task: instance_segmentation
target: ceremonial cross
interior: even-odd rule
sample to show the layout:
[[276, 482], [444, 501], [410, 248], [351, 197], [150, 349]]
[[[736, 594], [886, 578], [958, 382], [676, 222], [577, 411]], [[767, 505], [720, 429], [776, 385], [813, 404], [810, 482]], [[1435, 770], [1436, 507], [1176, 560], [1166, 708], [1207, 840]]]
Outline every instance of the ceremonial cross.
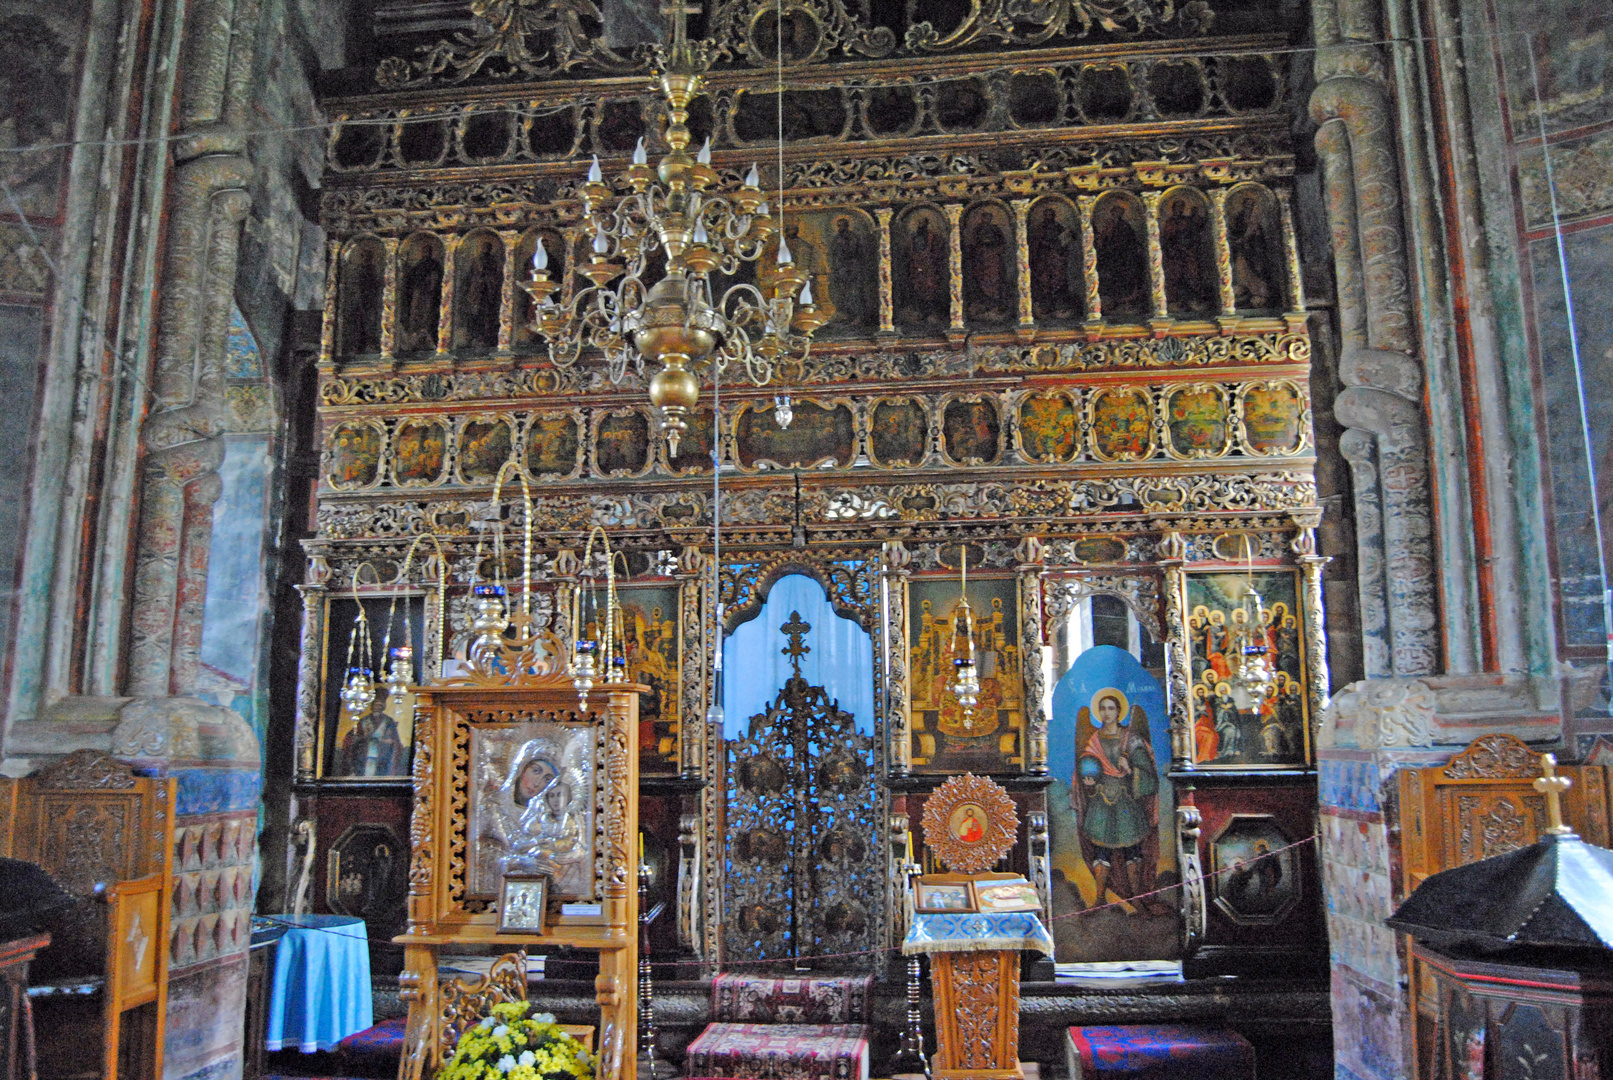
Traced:
[[798, 611], [792, 611], [790, 620], [779, 628], [789, 639], [789, 644], [780, 652], [791, 658], [795, 676], [800, 677], [800, 659], [812, 650], [801, 640], [811, 629], [811, 625], [802, 620]]
[[673, 43], [681, 43], [686, 37], [686, 17], [700, 14], [701, 9], [700, 5], [689, 0], [672, 0], [670, 2], [662, 4], [659, 10], [661, 14], [672, 16], [674, 20], [673, 27]]
[[1533, 788], [1544, 795], [1547, 810], [1548, 826], [1546, 831], [1548, 835], [1572, 835], [1572, 828], [1564, 824], [1561, 812], [1560, 797], [1573, 785], [1570, 778], [1556, 775], [1555, 771], [1556, 761], [1554, 755], [1547, 753], [1540, 756], [1542, 776], [1533, 781]]

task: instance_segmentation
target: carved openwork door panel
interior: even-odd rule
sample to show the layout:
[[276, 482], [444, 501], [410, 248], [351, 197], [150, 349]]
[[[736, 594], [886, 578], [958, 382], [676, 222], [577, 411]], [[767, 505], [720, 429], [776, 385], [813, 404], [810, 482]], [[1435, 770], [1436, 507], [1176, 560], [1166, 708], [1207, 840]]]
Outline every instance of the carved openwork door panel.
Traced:
[[802, 677], [800, 662], [811, 627], [794, 611], [782, 629], [794, 670], [767, 708], [749, 718], [745, 736], [726, 740], [726, 829], [723, 940], [726, 961], [834, 956], [813, 966], [857, 967], [861, 958], [838, 955], [872, 949], [884, 921], [885, 888], [878, 827], [885, 794], [876, 777], [876, 735], [858, 731], [854, 716], [824, 689]]

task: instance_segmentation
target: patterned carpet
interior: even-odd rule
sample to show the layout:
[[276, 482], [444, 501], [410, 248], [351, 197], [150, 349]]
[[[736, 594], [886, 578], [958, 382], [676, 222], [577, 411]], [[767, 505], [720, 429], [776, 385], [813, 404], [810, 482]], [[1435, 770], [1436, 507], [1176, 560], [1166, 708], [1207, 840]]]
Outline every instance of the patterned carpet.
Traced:
[[779, 978], [728, 973], [714, 979], [712, 991], [712, 1022], [689, 1047], [686, 1072], [689, 1077], [759, 1080], [868, 1080], [870, 1054], [868, 1021], [872, 976]]

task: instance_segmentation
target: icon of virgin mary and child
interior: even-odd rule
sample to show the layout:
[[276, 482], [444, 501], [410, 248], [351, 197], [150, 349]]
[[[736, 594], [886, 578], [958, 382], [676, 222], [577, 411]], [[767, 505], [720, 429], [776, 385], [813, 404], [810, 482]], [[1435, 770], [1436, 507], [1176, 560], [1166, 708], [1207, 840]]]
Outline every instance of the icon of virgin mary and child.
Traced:
[[[1158, 866], [1157, 841], [1159, 779], [1146, 713], [1140, 706], [1130, 706], [1123, 691], [1106, 686], [1093, 694], [1090, 706], [1080, 710], [1077, 721], [1077, 781], [1071, 793], [1079, 819], [1083, 854], [1095, 877], [1098, 901], [1101, 905], [1106, 889], [1113, 889], [1118, 897], [1130, 899], [1151, 890], [1154, 866]], [[1158, 905], [1145, 902], [1144, 906], [1153, 911]]]
[[589, 850], [584, 828], [584, 811], [578, 804], [590, 796], [579, 769], [560, 765], [561, 756], [543, 740], [535, 739], [522, 744], [512, 758], [507, 772], [487, 777], [496, 788], [485, 800], [480, 840], [484, 853], [493, 854], [493, 860], [483, 859], [485, 870], [494, 878], [507, 872], [549, 874], [556, 895], [581, 896], [591, 892], [588, 877]]

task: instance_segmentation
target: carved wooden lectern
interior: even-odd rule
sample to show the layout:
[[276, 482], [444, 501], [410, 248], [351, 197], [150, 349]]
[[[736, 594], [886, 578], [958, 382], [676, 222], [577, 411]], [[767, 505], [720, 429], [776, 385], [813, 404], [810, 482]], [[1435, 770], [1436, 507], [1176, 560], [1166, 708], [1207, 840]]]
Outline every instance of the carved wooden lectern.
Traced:
[[[636, 1038], [638, 694], [648, 688], [628, 683], [603, 683], [581, 708], [572, 680], [558, 674], [501, 679], [458, 678], [417, 688], [408, 930], [396, 940], [406, 947], [401, 984], [410, 1009], [400, 1080], [422, 1080], [442, 1065], [461, 1016], [438, 984], [438, 951], [465, 951], [467, 946], [514, 948], [540, 946], [594, 950], [600, 955], [596, 989], [600, 1012], [598, 1077], [621, 1078], [633, 1067]], [[503, 874], [516, 871], [546, 873], [551, 879], [549, 915], [542, 933], [500, 933], [497, 907]]]

